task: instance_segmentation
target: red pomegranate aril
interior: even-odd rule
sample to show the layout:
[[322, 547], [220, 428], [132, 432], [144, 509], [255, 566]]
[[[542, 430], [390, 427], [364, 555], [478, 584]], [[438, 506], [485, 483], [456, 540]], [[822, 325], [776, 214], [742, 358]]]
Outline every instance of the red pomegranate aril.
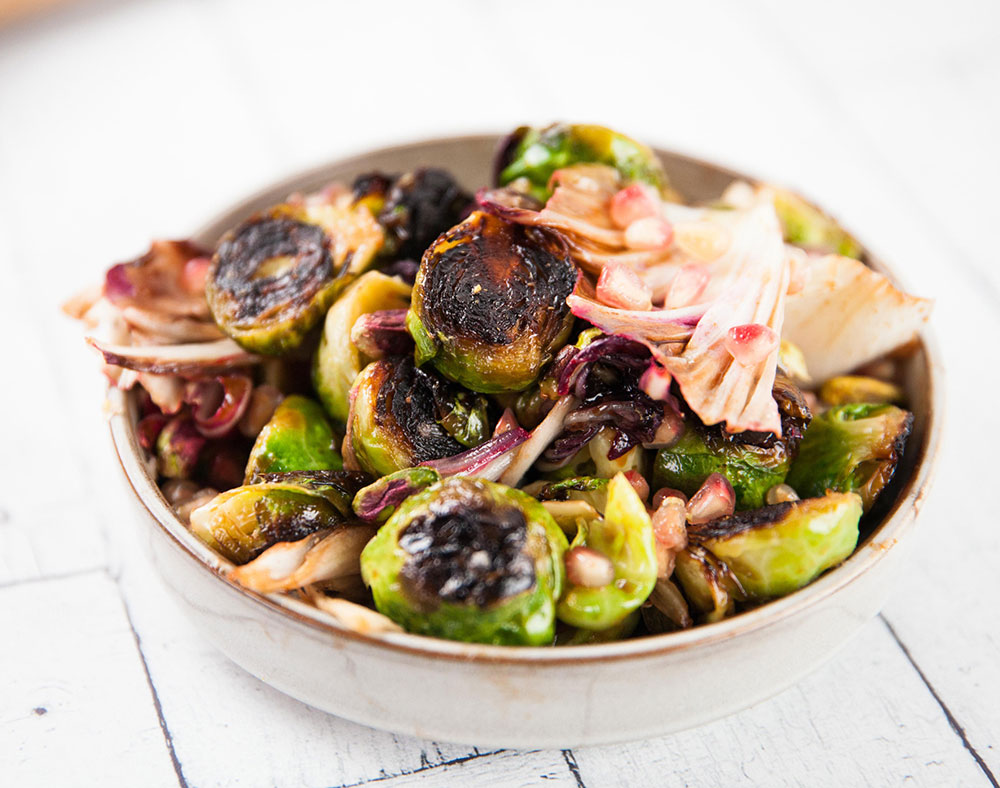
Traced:
[[685, 506], [687, 502], [687, 497], [682, 491], [672, 488], [664, 487], [657, 490], [654, 494], [652, 501], [653, 510], [659, 509], [665, 499], [670, 498], [678, 498]]
[[673, 239], [673, 227], [667, 220], [661, 217], [647, 217], [632, 221], [625, 230], [624, 239], [627, 248], [637, 250], [657, 250], [669, 247]]
[[631, 267], [620, 263], [612, 263], [604, 266], [597, 283], [596, 294], [599, 301], [609, 306], [628, 310], [647, 311], [651, 309], [651, 292], [648, 286]]
[[706, 266], [696, 263], [683, 265], [677, 273], [666, 296], [664, 304], [665, 308], [677, 308], [697, 303], [699, 299], [703, 294], [711, 277], [710, 273]]
[[731, 483], [720, 473], [713, 473], [704, 482], [687, 504], [687, 519], [692, 524], [701, 524], [732, 515], [735, 510], [735, 495]]
[[565, 564], [567, 580], [573, 585], [590, 588], [599, 588], [609, 585], [614, 579], [614, 567], [610, 559], [601, 553], [586, 546], [578, 546], [569, 550], [565, 555]]
[[624, 472], [625, 476], [643, 502], [647, 501], [649, 497], [650, 491], [649, 485], [645, 478], [637, 470], [629, 470]]
[[649, 188], [639, 184], [632, 184], [616, 193], [611, 199], [609, 210], [612, 221], [617, 227], [624, 229], [638, 219], [658, 216], [660, 211], [658, 200]]
[[671, 374], [664, 368], [652, 362], [642, 375], [639, 383], [640, 389], [652, 399], [659, 401], [664, 401], [669, 394], [670, 385], [672, 380]]
[[204, 292], [209, 269], [211, 262], [210, 258], [200, 257], [189, 259], [184, 265], [181, 277], [182, 286], [189, 292], [194, 293]]
[[728, 330], [723, 344], [737, 362], [744, 366], [752, 366], [764, 360], [767, 356], [778, 348], [779, 340], [777, 333], [768, 326], [754, 323], [736, 326]]

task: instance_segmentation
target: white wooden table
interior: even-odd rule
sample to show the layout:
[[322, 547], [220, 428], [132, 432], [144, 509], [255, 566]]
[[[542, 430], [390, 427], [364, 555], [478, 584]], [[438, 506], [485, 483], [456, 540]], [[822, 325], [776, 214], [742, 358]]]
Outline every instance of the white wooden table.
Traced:
[[[1000, 5], [993, 1], [804, 4], [782, 0], [712, 4], [487, 2], [347, 4], [234, 0], [95, 0], [0, 32], [0, 318], [5, 360], [0, 410], [0, 785], [18, 786], [107, 785], [175, 786], [520, 785], [994, 785], [1000, 775], [1000, 522], [995, 478], [1000, 380], [1000, 256], [997, 251], [1000, 115]], [[620, 127], [646, 140], [731, 164], [806, 190], [903, 271], [912, 291], [938, 298], [933, 324], [948, 359], [949, 426], [936, 487], [921, 517], [907, 572], [886, 610], [823, 668], [794, 688], [743, 713], [683, 734], [620, 746], [559, 751], [483, 751], [390, 735], [327, 716], [282, 696], [239, 670], [200, 639], [169, 601], [137, 546], [134, 523], [101, 419], [102, 386], [95, 359], [56, 309], [61, 299], [98, 278], [106, 265], [141, 253], [150, 236], [181, 237], [213, 212], [273, 178], [350, 151], [428, 134], [497, 129], [553, 119], [591, 120]]]

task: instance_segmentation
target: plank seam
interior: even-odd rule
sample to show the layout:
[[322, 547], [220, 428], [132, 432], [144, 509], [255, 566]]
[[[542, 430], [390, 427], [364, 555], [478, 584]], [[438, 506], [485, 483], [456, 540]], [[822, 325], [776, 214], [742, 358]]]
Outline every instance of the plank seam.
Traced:
[[382, 782], [410, 775], [419, 774], [455, 765], [460, 765], [475, 760], [500, 754], [506, 751], [502, 749], [483, 752], [477, 751], [467, 755], [409, 770], [403, 770], [395, 774], [383, 774], [377, 777], [362, 780], [357, 782], [338, 785], [332, 788], [357, 788], [361, 786]]
[[117, 586], [129, 626], [131, 630], [151, 695], [158, 720], [180, 788], [189, 788], [189, 784], [184, 776], [182, 767], [176, 753], [173, 742], [172, 735], [166, 722], [159, 697], [150, 673], [147, 661], [143, 652], [140, 637], [134, 626], [133, 620], [120, 583], [116, 578], [112, 578]]
[[957, 720], [917, 663], [908, 648], [903, 642], [889, 621], [880, 612], [879, 617], [883, 623], [945, 715], [948, 723], [989, 781], [993, 788], [1000, 788], [1000, 785], [990, 769], [968, 738], [964, 729]]
[[586, 788], [586, 785], [582, 778], [579, 766], [571, 749], [565, 749], [561, 752], [570, 772], [575, 780], [577, 788]]

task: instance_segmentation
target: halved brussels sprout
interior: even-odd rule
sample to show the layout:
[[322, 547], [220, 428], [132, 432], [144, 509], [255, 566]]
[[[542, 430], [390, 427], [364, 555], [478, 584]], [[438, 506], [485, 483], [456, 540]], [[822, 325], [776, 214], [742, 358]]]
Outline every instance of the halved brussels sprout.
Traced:
[[717, 472], [725, 476], [735, 490], [737, 510], [755, 509], [765, 504], [766, 491], [775, 485], [784, 482], [811, 415], [800, 390], [787, 378], [778, 374], [773, 389], [781, 413], [782, 439], [770, 433], [729, 433], [719, 425], [704, 427], [693, 414], [688, 417], [688, 427], [676, 443], [659, 451], [654, 461], [653, 488], [668, 487], [677, 489], [689, 496], [693, 495], [708, 476]]
[[388, 191], [383, 205], [377, 216], [386, 234], [386, 247], [384, 254], [396, 257], [418, 260], [435, 238], [460, 221], [463, 213], [472, 203], [472, 196], [466, 193], [446, 170], [435, 168], [422, 168], [404, 174], [395, 179]]
[[340, 470], [343, 466], [342, 458], [336, 448], [337, 441], [323, 408], [315, 401], [299, 395], [293, 395], [286, 398], [279, 404], [271, 418], [259, 434], [251, 451], [244, 477], [245, 483], [250, 483], [261, 474], [295, 471], [330, 470]]
[[468, 445], [475, 445], [489, 438], [486, 399], [463, 390], [431, 371], [417, 368], [410, 357], [378, 360], [367, 366], [357, 378], [351, 392], [352, 404], [348, 429], [354, 455], [360, 467], [376, 476], [381, 476], [428, 461], [458, 454]]
[[297, 348], [345, 286], [370, 263], [385, 241], [383, 232], [367, 207], [353, 204], [348, 194], [330, 198], [310, 198], [300, 202], [282, 204], [256, 215], [225, 235], [216, 249], [206, 283], [206, 295], [213, 317], [221, 329], [248, 351], [278, 356]]
[[684, 595], [694, 610], [701, 615], [706, 623], [712, 623], [732, 615], [735, 611], [737, 601], [745, 601], [746, 595], [732, 571], [709, 551], [698, 545], [690, 544], [676, 555], [674, 575], [683, 589]]
[[364, 357], [351, 340], [351, 329], [361, 315], [385, 309], [406, 309], [409, 305], [410, 287], [396, 278], [372, 271], [364, 274], [351, 284], [327, 312], [322, 337], [313, 362], [313, 383], [318, 396], [329, 414], [341, 423], [346, 422], [349, 410], [349, 392], [360, 370], [373, 359]]
[[554, 636], [555, 606], [564, 584], [562, 557], [567, 547], [566, 538], [539, 502], [522, 492], [496, 483], [453, 476], [406, 500], [379, 531], [361, 554], [362, 577], [371, 589], [377, 609], [409, 631], [455, 640], [506, 645], [551, 645]]
[[891, 479], [913, 424], [913, 414], [892, 405], [857, 403], [832, 408], [812, 420], [786, 480], [802, 498], [820, 496], [829, 490], [860, 493], [866, 510], [870, 508], [878, 495]]
[[365, 479], [361, 475], [334, 471], [297, 474], [273, 474], [265, 477], [268, 481], [236, 488], [222, 493], [191, 514], [191, 530], [208, 545], [236, 564], [246, 563], [277, 542], [296, 541], [322, 529], [334, 527], [350, 517], [350, 501]]
[[838, 564], [851, 555], [857, 544], [862, 506], [861, 497], [852, 493], [830, 493], [825, 496], [793, 503], [776, 504], [689, 528], [689, 539], [709, 551], [730, 569], [745, 592], [754, 598], [763, 599], [785, 595], [806, 585], [824, 571]]
[[862, 252], [860, 244], [843, 229], [839, 225], [835, 220], [813, 205], [792, 192], [772, 186], [765, 186], [764, 191], [772, 196], [774, 206], [783, 227], [785, 240], [791, 243], [809, 250], [824, 253], [834, 253], [842, 256], [860, 259]]
[[897, 404], [902, 403], [905, 395], [900, 387], [892, 383], [875, 378], [857, 375], [844, 375], [828, 379], [820, 388], [820, 398], [829, 405], [834, 406], [855, 403], [886, 404], [890, 403]]
[[618, 474], [609, 482], [604, 518], [589, 522], [579, 533], [573, 544], [587, 547], [607, 557], [613, 563], [613, 581], [599, 587], [569, 584], [557, 607], [559, 620], [583, 629], [602, 630], [615, 626], [641, 606], [649, 596], [657, 581], [657, 561], [654, 535], [650, 518], [644, 504], [624, 474]]
[[555, 124], [542, 128], [519, 127], [500, 147], [495, 165], [497, 186], [511, 184], [544, 203], [551, 194], [549, 184], [552, 174], [558, 169], [581, 163], [598, 163], [614, 167], [625, 181], [641, 181], [661, 190], [668, 189], [668, 180], [661, 163], [651, 149], [627, 136], [602, 126], [574, 124]]
[[463, 222], [439, 237], [423, 256], [414, 286], [407, 326], [416, 343], [418, 366], [431, 361], [443, 375], [473, 390], [488, 393], [524, 390], [537, 379], [543, 367], [568, 338], [573, 318], [566, 301], [574, 287], [578, 275], [562, 240], [548, 231], [513, 224], [477, 210]]
[[764, 447], [741, 442], [738, 434], [728, 434], [721, 430], [701, 430], [689, 425], [679, 440], [673, 445], [657, 452], [654, 465], [653, 488], [670, 487], [691, 496], [712, 473], [721, 473], [733, 486], [738, 511], [762, 507], [768, 489], [784, 481], [790, 466], [789, 457], [784, 442], [776, 441], [772, 446]]

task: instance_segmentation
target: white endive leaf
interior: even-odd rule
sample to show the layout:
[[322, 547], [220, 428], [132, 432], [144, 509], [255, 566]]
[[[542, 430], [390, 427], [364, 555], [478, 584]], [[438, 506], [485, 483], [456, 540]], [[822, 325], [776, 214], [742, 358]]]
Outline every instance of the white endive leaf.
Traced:
[[804, 289], [786, 298], [783, 337], [802, 349], [811, 376], [818, 382], [848, 372], [914, 339], [931, 312], [932, 301], [907, 295], [896, 288], [884, 277], [857, 260], [835, 255], [828, 255], [809, 261]]

